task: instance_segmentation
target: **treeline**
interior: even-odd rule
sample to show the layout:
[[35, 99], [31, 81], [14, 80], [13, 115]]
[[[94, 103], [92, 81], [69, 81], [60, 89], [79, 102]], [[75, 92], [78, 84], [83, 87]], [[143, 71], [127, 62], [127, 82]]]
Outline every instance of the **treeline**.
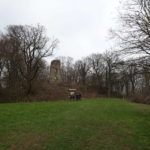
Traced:
[[[11, 25], [6, 28], [6, 31], [0, 34], [0, 97], [1, 101], [12, 101], [17, 99], [21, 99], [23, 97], [31, 95], [34, 93], [34, 87], [37, 87], [38, 85], [37, 82], [47, 78], [45, 73], [46, 71], [46, 64], [44, 60], [45, 57], [51, 56], [54, 49], [56, 48], [58, 41], [57, 39], [49, 40], [45, 33], [45, 28], [40, 25], [35, 26], [37, 27], [32, 26], [24, 25], [26, 26], [18, 25]], [[37, 84], [37, 85], [34, 86], [34, 84]]]
[[111, 37], [115, 43], [112, 47], [113, 51], [111, 52], [107, 52], [103, 54], [93, 54], [85, 58], [74, 63], [71, 63], [71, 59], [68, 59], [63, 67], [62, 71], [63, 77], [63, 81], [80, 83], [90, 88], [94, 88], [98, 92], [105, 95], [110, 96], [117, 96], [132, 97], [132, 100], [145, 103], [150, 103], [150, 42], [150, 0], [129, 0], [131, 1], [126, 1], [122, 5], [121, 9], [119, 13], [119, 22], [117, 22], [117, 26], [115, 29], [111, 29]]
[[119, 55], [116, 53], [106, 51], [108, 52], [106, 52], [102, 54], [93, 54], [75, 62], [74, 63], [73, 58], [67, 57], [60, 57], [61, 63], [62, 63], [61, 70], [62, 79], [63, 83], [72, 83], [80, 85], [82, 85], [88, 89], [96, 91], [101, 95], [117, 97], [134, 98], [135, 101], [146, 103], [150, 102], [150, 93], [149, 95], [150, 89], [150, 59], [148, 58], [143, 57], [134, 59], [125, 60], [121, 59]]
[[61, 75], [62, 77], [61, 90], [57, 87], [49, 83], [49, 67], [44, 60], [45, 57], [51, 56], [58, 43], [58, 39], [49, 39], [46, 35], [44, 27], [39, 25], [35, 27], [26, 25], [25, 26], [17, 25], [8, 26], [5, 32], [1, 32], [0, 37], [0, 101], [19, 101], [26, 97], [38, 95], [42, 99], [52, 91], [50, 95], [57, 95], [54, 97], [61, 95], [61, 92], [64, 93], [69, 85], [74, 85], [81, 86], [89, 92], [92, 91], [96, 91], [99, 95], [108, 96], [123, 97], [128, 98], [134, 101], [145, 103], [150, 103], [150, 0], [131, 0], [123, 5], [125, 9], [120, 12], [119, 25], [116, 29], [111, 29], [111, 36], [114, 40], [115, 45], [113, 47], [111, 51], [107, 51], [102, 54], [92, 54], [80, 60], [74, 62], [72, 58], [68, 57], [58, 57], [61, 61]]

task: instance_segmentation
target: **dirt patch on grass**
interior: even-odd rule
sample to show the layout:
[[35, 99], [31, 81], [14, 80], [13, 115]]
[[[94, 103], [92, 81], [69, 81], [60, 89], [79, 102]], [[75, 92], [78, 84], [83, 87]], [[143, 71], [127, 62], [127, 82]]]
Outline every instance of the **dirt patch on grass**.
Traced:
[[[41, 150], [43, 149], [42, 146], [43, 141], [47, 138], [45, 137], [47, 136], [39, 135], [34, 136], [23, 134], [19, 136], [18, 136], [16, 140], [17, 140], [16, 145], [14, 145], [7, 150]], [[21, 142], [20, 140], [21, 138]]]
[[150, 115], [150, 105], [146, 105], [142, 104], [144, 105], [140, 105], [136, 107], [137, 110], [145, 114]]
[[68, 131], [69, 127], [70, 128], [69, 126], [65, 126], [63, 127], [54, 129], [54, 130], [48, 132], [41, 135], [32, 135], [29, 133], [24, 133], [20, 135], [17, 135], [17, 134], [10, 137], [9, 136], [9, 141], [13, 141], [12, 146], [7, 149], [8, 150], [43, 150], [44, 148], [45, 141], [51, 137], [51, 138], [55, 138], [57, 136], [61, 134], [63, 134]]

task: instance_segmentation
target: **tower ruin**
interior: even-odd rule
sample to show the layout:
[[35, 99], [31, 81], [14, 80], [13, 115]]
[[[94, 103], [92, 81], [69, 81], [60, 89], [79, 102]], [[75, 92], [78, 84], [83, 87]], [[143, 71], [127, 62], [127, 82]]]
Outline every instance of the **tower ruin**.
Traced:
[[60, 60], [54, 60], [51, 62], [50, 71], [50, 82], [53, 83], [60, 83], [61, 81], [60, 67], [61, 65]]

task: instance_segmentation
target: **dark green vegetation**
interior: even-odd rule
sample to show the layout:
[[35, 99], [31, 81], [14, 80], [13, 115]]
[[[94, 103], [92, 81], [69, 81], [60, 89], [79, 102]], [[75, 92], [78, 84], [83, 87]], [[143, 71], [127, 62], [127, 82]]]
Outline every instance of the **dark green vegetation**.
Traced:
[[37, 103], [28, 103], [0, 104], [0, 150], [150, 150], [150, 106], [147, 105], [130, 103], [115, 99], [92, 99], [90, 100], [85, 100], [77, 102], [53, 102], [45, 103], [47, 102]]

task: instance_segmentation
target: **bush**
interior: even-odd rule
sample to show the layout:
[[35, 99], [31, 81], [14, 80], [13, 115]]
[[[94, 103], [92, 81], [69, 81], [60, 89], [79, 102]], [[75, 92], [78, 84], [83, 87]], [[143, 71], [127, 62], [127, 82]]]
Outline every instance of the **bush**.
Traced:
[[133, 102], [146, 104], [150, 104], [150, 95], [145, 96], [147, 95], [135, 95], [127, 99], [132, 102]]

